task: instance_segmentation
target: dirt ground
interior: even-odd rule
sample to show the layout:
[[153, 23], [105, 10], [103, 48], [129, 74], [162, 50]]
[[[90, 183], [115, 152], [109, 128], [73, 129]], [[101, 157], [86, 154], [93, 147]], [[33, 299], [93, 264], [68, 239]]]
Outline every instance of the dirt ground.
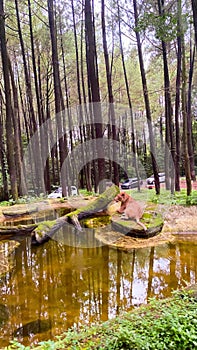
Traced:
[[192, 206], [188, 207], [182, 206], [175, 205], [177, 206], [170, 206], [166, 209], [164, 209], [164, 223], [163, 232], [196, 232], [197, 235], [197, 206]]

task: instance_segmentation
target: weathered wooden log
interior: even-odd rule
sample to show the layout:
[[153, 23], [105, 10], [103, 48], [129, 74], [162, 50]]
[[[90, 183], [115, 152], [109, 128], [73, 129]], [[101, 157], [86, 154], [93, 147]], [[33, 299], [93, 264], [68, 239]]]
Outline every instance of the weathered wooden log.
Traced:
[[120, 191], [118, 187], [114, 185], [109, 188], [96, 199], [94, 201], [82, 208], [80, 208], [56, 220], [50, 221], [46, 221], [39, 224], [32, 234], [32, 243], [38, 245], [42, 244], [50, 239], [54, 234], [58, 230], [67, 223], [74, 225], [77, 229], [82, 230], [79, 220], [83, 219], [83, 218], [92, 216], [96, 213], [106, 210], [109, 204], [115, 197]]
[[10, 226], [0, 226], [0, 235], [10, 235], [24, 233], [32, 232], [37, 226], [37, 224], [29, 224], [31, 225], [26, 225]]
[[27, 208], [17, 209], [12, 209], [14, 208], [4, 210], [2, 211], [3, 215], [7, 218], [14, 218], [23, 216], [28, 215], [29, 215], [38, 211], [38, 206], [28, 206]]

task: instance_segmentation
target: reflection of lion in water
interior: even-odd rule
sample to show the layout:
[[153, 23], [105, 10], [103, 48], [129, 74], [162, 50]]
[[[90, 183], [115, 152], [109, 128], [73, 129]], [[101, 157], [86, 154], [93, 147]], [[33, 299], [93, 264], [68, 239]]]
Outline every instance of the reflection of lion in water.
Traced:
[[140, 218], [141, 218], [143, 214], [143, 210], [137, 201], [132, 198], [131, 196], [124, 192], [120, 192], [115, 198], [115, 201], [118, 202], [120, 201], [121, 203], [120, 209], [117, 210], [118, 213], [124, 214], [125, 215], [121, 218], [129, 219], [133, 219], [136, 220], [137, 224], [139, 224], [145, 230], [147, 230], [146, 226], [142, 223], [140, 222]]

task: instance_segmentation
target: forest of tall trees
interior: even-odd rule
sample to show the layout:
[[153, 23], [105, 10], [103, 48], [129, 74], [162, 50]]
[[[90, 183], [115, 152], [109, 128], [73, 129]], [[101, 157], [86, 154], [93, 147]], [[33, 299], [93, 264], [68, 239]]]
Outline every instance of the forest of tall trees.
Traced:
[[50, 192], [53, 186], [61, 184], [64, 196], [70, 194], [70, 185], [97, 191], [103, 191], [106, 178], [116, 184], [127, 177], [145, 178], [154, 173], [156, 194], [160, 193], [158, 172], [163, 171], [166, 175], [166, 188], [172, 192], [180, 190], [180, 176], [186, 176], [187, 194], [190, 195], [197, 168], [197, 97], [197, 66], [196, 62], [197, 34], [197, 11], [196, 0], [158, 0], [154, 1], [118, 0], [39, 0], [0, 0], [0, 47], [1, 51], [0, 68], [1, 81], [0, 92], [0, 200], [16, 199], [28, 193], [43, 194]]

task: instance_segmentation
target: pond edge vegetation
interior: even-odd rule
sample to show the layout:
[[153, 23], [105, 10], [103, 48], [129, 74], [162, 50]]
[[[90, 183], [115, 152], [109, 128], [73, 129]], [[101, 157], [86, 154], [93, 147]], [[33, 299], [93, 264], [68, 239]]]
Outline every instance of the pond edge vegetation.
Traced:
[[[20, 349], [26, 350], [35, 349], [39, 350], [48, 349], [71, 349], [75, 350], [80, 349], [111, 349], [154, 350], [158, 349], [188, 350], [197, 348], [197, 316], [196, 312], [197, 302], [197, 293], [193, 294], [191, 290], [187, 291], [177, 291], [173, 292], [171, 297], [163, 300], [150, 299], [148, 305], [144, 305], [129, 312], [124, 313], [114, 319], [92, 326], [83, 326], [79, 329], [69, 329], [68, 331], [52, 340], [43, 341], [36, 345], [25, 346], [15, 340], [11, 341], [9, 346], [3, 349], [9, 350]], [[155, 196], [151, 194], [153, 203], [172, 204], [177, 205], [188, 206], [196, 204], [197, 192], [193, 190], [190, 203], [187, 202], [186, 190], [182, 190], [178, 195], [171, 195], [166, 190], [159, 196]], [[146, 197], [146, 191], [139, 193], [136, 191], [131, 191], [132, 195], [139, 201], [141, 195]], [[150, 196], [149, 201], [151, 202]]]
[[55, 341], [49, 340], [33, 346], [25, 346], [13, 340], [8, 347], [4, 348], [7, 350], [21, 349], [26, 350], [34, 349], [39, 350], [48, 349], [67, 349], [71, 350], [86, 349], [95, 349], [99, 350], [103, 349], [110, 350], [126, 349], [139, 350], [187, 350], [192, 350], [197, 348], [197, 313], [196, 315], [197, 299], [196, 286], [188, 290], [173, 291], [171, 297], [163, 300], [150, 299], [148, 304], [137, 308], [131, 311], [122, 314], [114, 319], [90, 327], [84, 326], [78, 330], [74, 329], [69, 329], [66, 333], [61, 336], [56, 337]]

